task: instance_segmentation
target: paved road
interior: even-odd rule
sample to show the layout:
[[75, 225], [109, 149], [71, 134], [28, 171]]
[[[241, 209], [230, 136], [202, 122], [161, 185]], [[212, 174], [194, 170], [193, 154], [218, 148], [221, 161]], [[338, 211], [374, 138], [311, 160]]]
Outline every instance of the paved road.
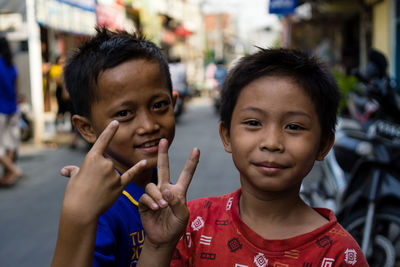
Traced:
[[[23, 146], [18, 164], [23, 170], [25, 174], [15, 187], [5, 189], [0, 187], [0, 267], [31, 266], [49, 266], [53, 252], [56, 238], [60, 208], [67, 179], [62, 177], [58, 173], [60, 168], [66, 164], [73, 164], [80, 165], [85, 153], [85, 149], [71, 150], [66, 147], [51, 148], [52, 146], [39, 149]], [[218, 195], [232, 191], [239, 187], [239, 180], [229, 154], [224, 151], [218, 135], [218, 119], [208, 99], [198, 99], [189, 103], [187, 111], [183, 114], [178, 123], [175, 140], [170, 149], [171, 176], [177, 178], [191, 150], [195, 146], [201, 149], [201, 157], [196, 174], [189, 190], [188, 198], [190, 199], [213, 195]]]

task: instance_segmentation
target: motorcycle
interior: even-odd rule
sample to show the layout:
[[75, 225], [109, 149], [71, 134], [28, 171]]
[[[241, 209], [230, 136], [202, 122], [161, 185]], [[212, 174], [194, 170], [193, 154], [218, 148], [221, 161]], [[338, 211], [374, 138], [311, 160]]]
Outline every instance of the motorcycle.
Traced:
[[348, 104], [351, 118], [340, 118], [337, 129], [335, 143], [331, 151], [320, 165], [321, 172], [314, 181], [306, 183], [302, 186], [301, 194], [303, 198], [309, 205], [329, 208], [333, 210], [342, 226], [356, 239], [371, 266], [378, 266], [393, 267], [400, 263], [400, 117], [400, 97], [390, 80], [385, 78], [373, 79], [356, 74], [364, 86], [362, 92], [358, 93], [354, 92], [349, 95]]
[[19, 110], [20, 116], [19, 120], [20, 132], [20, 139], [22, 142], [26, 142], [30, 140], [33, 136], [33, 126], [31, 114], [30, 107], [25, 97], [23, 96], [19, 96], [18, 103]]
[[177, 95], [177, 98], [174, 110], [175, 119], [178, 120], [179, 118], [183, 113], [186, 107], [186, 104], [185, 104], [191, 96], [188, 90], [183, 91], [179, 92], [175, 90], [172, 92]]

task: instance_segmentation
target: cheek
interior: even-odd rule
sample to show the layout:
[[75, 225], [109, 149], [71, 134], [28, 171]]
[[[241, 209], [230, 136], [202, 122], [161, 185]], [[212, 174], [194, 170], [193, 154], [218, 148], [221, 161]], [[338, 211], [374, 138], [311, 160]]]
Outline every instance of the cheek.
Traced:
[[109, 146], [111, 148], [124, 148], [119, 152], [122, 152], [127, 149], [128, 146], [130, 146], [130, 140], [132, 139], [128, 131], [124, 131], [123, 129], [118, 129], [117, 131], [111, 140]]
[[231, 140], [230, 147], [232, 155], [233, 160], [235, 161], [235, 165], [240, 165], [248, 161], [251, 157], [251, 153], [256, 151], [257, 146], [254, 141], [247, 138], [234, 138], [232, 139]]
[[170, 144], [174, 138], [175, 134], [175, 121], [174, 117], [170, 118], [167, 118], [162, 121], [163, 128], [166, 130], [166, 133], [165, 133]]
[[301, 164], [305, 170], [311, 169], [313, 166], [318, 154], [318, 146], [314, 143], [316, 142], [298, 142], [293, 144], [292, 152], [292, 156], [295, 153], [296, 161], [300, 163], [301, 161]]

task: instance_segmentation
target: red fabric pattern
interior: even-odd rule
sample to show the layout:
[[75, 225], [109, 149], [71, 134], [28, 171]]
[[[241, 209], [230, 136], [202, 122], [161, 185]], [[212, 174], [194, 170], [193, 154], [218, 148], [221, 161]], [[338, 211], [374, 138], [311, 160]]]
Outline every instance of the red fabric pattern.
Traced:
[[196, 200], [189, 202], [190, 217], [186, 233], [181, 239], [173, 256], [171, 263], [172, 267], [183, 266], [225, 266], [244, 267], [249, 266], [264, 267], [268, 266], [281, 267], [297, 266], [310, 267], [324, 267], [345, 266], [364, 267], [368, 265], [357, 243], [346, 230], [341, 227], [332, 211], [327, 209], [315, 208], [321, 215], [329, 219], [328, 223], [308, 233], [288, 239], [276, 240], [266, 240], [253, 231], [242, 222], [239, 215], [238, 202], [241, 193], [240, 189], [235, 192], [219, 197], [210, 197]]

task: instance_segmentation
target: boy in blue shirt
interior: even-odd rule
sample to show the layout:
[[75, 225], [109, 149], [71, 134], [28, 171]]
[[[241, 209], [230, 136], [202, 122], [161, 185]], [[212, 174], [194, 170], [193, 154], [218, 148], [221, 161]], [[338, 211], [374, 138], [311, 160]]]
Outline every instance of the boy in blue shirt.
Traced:
[[[66, 187], [61, 213], [57, 243], [53, 259], [52, 266], [135, 266], [144, 240], [144, 234], [138, 211], [138, 200], [144, 192], [144, 187], [151, 181], [156, 182], [155, 168], [157, 164], [159, 144], [171, 144], [175, 134], [174, 107], [177, 98], [172, 93], [172, 87], [168, 64], [157, 46], [141, 37], [123, 32], [114, 32], [101, 28], [94, 37], [79, 48], [70, 58], [64, 70], [64, 79], [76, 113], [72, 119], [74, 125], [85, 140], [94, 145], [87, 155], [81, 167], [67, 166], [61, 170], [62, 175], [71, 177]], [[192, 153], [189, 168], [192, 176], [200, 153], [196, 148]], [[160, 201], [161, 206], [168, 204]]]

